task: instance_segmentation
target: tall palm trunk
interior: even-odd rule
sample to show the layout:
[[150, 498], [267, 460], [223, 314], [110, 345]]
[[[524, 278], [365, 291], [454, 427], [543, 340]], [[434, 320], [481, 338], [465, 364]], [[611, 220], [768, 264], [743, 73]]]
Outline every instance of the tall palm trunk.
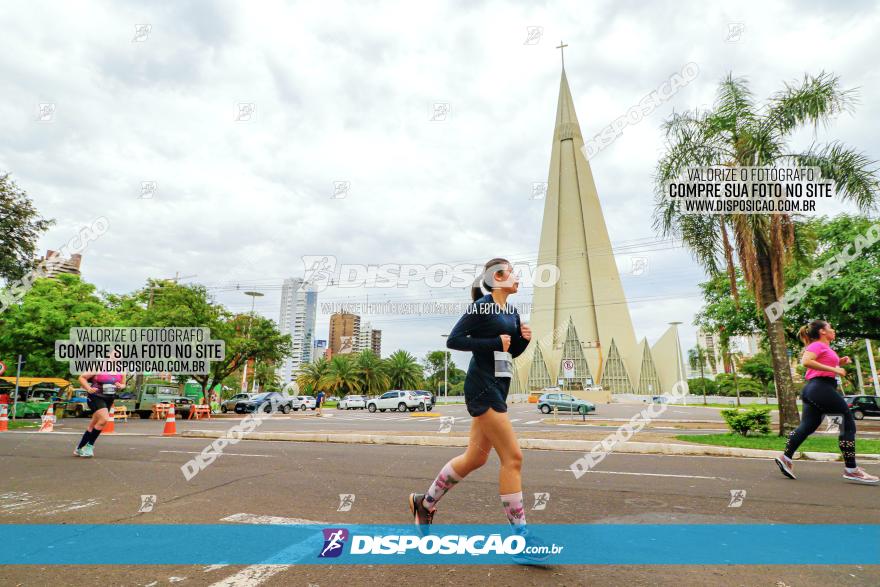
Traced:
[[773, 285], [773, 278], [770, 258], [759, 248], [756, 258], [761, 280], [759, 303], [767, 328], [767, 334], [774, 373], [774, 378], [779, 409], [779, 436], [786, 436], [799, 425], [800, 420], [787, 352], [783, 323], [781, 319], [771, 322], [763, 309], [778, 300]]

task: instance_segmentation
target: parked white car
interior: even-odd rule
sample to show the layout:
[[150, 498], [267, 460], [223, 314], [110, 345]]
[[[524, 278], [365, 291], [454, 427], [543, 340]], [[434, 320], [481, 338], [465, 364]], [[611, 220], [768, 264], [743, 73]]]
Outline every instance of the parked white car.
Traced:
[[366, 409], [366, 397], [358, 395], [346, 395], [343, 399], [338, 401], [337, 406], [338, 409], [344, 409], [348, 410], [355, 409]]
[[293, 410], [300, 410], [304, 411], [307, 409], [316, 410], [316, 401], [314, 397], [308, 396], [293, 396], [291, 399], [291, 406]]
[[394, 390], [385, 393], [377, 398], [367, 400], [367, 408], [370, 412], [392, 410], [403, 412], [407, 410], [415, 412], [416, 410], [425, 411], [426, 407], [424, 398], [411, 391], [405, 391]]

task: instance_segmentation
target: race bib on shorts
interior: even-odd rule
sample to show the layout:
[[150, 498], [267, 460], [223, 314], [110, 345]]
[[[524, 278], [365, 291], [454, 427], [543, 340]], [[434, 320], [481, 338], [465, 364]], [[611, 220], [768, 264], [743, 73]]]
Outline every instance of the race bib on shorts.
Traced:
[[513, 360], [512, 355], [508, 352], [498, 351], [494, 351], [494, 373], [495, 377], [501, 377], [512, 378], [513, 374]]
[[114, 384], [110, 383], [108, 384], [100, 384], [100, 387], [99, 387], [101, 394], [107, 396], [116, 394], [116, 388]]

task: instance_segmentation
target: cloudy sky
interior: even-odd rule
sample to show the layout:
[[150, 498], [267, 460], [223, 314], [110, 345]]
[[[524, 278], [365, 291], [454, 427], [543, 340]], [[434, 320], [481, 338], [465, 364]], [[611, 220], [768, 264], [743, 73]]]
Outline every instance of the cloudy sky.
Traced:
[[[841, 116], [832, 127], [798, 135], [795, 147], [837, 138], [879, 159], [880, 63], [880, 6], [875, 2], [743, 2], [728, 6], [694, 2], [413, 3], [277, 2], [90, 2], [67, 4], [32, 1], [5, 5], [0, 52], [0, 164], [57, 224], [41, 239], [41, 249], [61, 247], [82, 226], [106, 215], [111, 229], [84, 252], [83, 276], [105, 291], [126, 292], [142, 286], [148, 277], [181, 277], [208, 285], [218, 301], [239, 312], [251, 308], [243, 289], [264, 291], [256, 311], [277, 320], [282, 279], [303, 274], [302, 255], [333, 255], [339, 263], [481, 263], [498, 254], [522, 261], [536, 258], [544, 202], [532, 198], [532, 183], [546, 181], [560, 73], [559, 40], [566, 41], [566, 68], [584, 137], [593, 136], [690, 61], [699, 65], [698, 77], [590, 161], [638, 335], [655, 341], [671, 320], [681, 320], [683, 348], [694, 345], [693, 316], [700, 303], [697, 285], [705, 277], [686, 251], [660, 242], [651, 225], [652, 171], [662, 148], [660, 124], [671, 112], [710, 104], [719, 80], [729, 72], [748, 78], [757, 97], [765, 97], [806, 73], [835, 72], [845, 87], [858, 88], [861, 103], [853, 116]], [[366, 316], [384, 334], [383, 351], [406, 348], [419, 355], [438, 347], [457, 316]], [[466, 290], [414, 288], [328, 289], [319, 301], [467, 300]], [[318, 314], [318, 338], [326, 338], [328, 315]], [[350, 182], [344, 198], [332, 198], [336, 182]], [[449, 104], [445, 120], [433, 115], [436, 103]], [[143, 198], [144, 181], [156, 189]]]

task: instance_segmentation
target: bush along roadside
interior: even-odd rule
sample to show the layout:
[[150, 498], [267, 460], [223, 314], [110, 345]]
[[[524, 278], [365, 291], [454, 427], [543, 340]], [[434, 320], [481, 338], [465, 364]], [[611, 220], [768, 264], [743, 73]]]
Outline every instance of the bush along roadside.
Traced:
[[766, 434], [770, 432], [771, 419], [770, 410], [759, 407], [752, 407], [746, 410], [732, 409], [725, 409], [720, 412], [725, 421], [732, 432], [744, 436], [748, 436], [750, 432], [761, 434]]

